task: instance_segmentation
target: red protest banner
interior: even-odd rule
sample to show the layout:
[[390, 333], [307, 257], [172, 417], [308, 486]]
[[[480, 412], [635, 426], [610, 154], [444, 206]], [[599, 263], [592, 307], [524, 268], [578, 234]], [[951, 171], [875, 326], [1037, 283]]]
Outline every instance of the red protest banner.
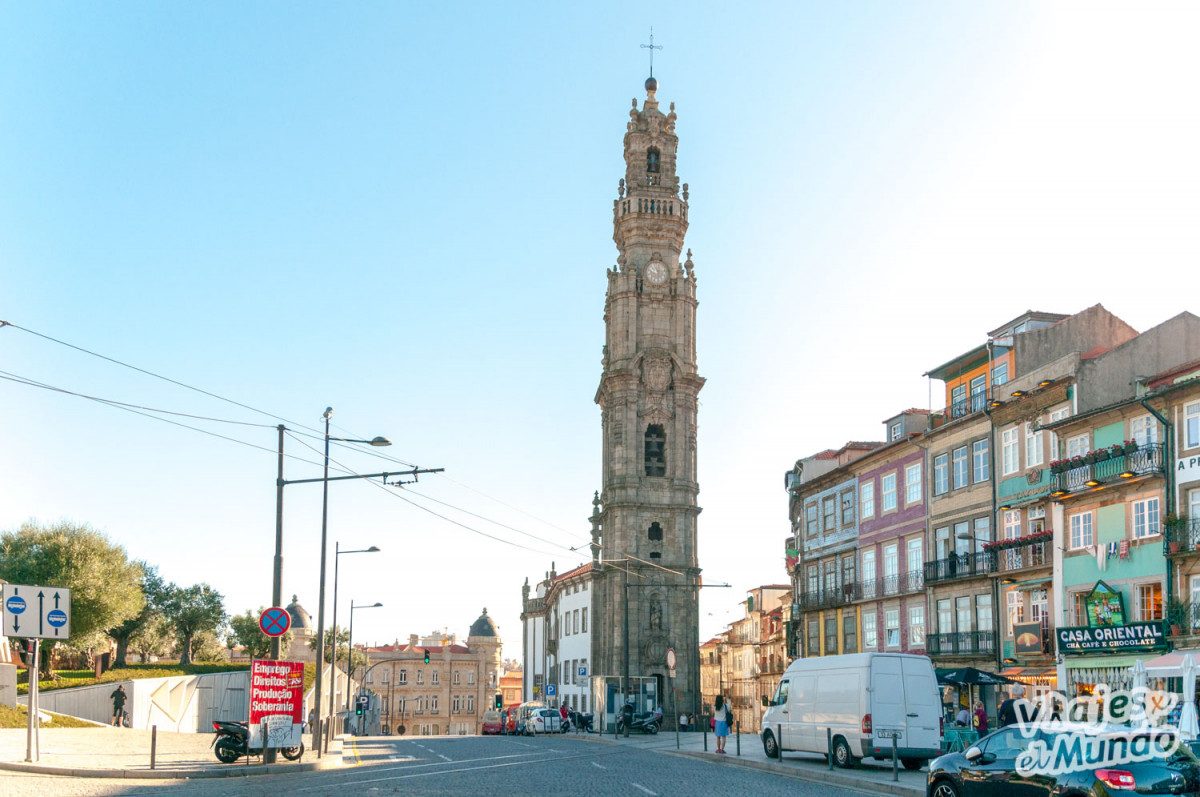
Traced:
[[294, 747], [299, 745], [303, 719], [303, 662], [260, 660], [252, 660], [250, 683], [249, 729], [251, 734], [251, 747], [263, 747], [261, 736], [264, 722], [267, 726], [267, 747]]

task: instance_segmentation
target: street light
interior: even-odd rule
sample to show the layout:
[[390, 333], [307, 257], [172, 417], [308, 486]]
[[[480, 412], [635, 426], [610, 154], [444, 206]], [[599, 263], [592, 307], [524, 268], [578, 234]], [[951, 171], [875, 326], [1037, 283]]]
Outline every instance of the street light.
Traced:
[[350, 625], [348, 643], [347, 670], [347, 684], [346, 709], [349, 712], [350, 706], [349, 684], [352, 675], [353, 661], [353, 631], [354, 611], [367, 608], [379, 608], [384, 605], [379, 602], [372, 604], [355, 605], [352, 601], [350, 612]]
[[[365, 443], [374, 446], [387, 446], [391, 444], [386, 438], [378, 437], [368, 440], [330, 438], [330, 421], [333, 414], [333, 408], [328, 406], [323, 414], [325, 423], [324, 436], [324, 462], [322, 483], [323, 487], [318, 618], [316, 675], [314, 697], [314, 703], [318, 712], [318, 728], [314, 729], [313, 745], [320, 756], [324, 746], [322, 740], [328, 738], [328, 727], [320, 722], [320, 711], [323, 688], [324, 644], [324, 620], [327, 544], [328, 489], [329, 483], [330, 442], [335, 440], [339, 442]], [[319, 731], [324, 730], [324, 737]]]
[[[337, 661], [337, 640], [338, 636], [337, 615], [338, 580], [340, 556], [345, 554], [362, 553], [373, 553], [381, 551], [377, 546], [372, 546], [366, 549], [340, 551], [340, 542], [335, 542], [335, 577], [334, 582], [332, 624], [333, 647], [331, 674], [329, 709], [331, 723], [336, 714], [335, 701], [336, 703]], [[349, 694], [347, 694], [347, 711], [349, 702]]]

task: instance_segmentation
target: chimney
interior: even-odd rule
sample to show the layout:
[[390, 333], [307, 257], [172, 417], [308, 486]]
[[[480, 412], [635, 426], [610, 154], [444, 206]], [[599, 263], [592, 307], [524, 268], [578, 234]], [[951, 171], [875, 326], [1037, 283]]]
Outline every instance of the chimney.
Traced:
[[417, 634], [409, 634], [409, 648], [415, 648], [418, 644], [419, 638]]

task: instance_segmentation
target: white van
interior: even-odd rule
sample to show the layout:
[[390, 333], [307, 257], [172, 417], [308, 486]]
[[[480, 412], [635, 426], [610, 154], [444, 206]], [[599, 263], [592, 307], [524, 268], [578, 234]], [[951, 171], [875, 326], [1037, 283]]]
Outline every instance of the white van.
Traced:
[[768, 701], [764, 695], [763, 742], [767, 757], [778, 758], [781, 750], [828, 754], [827, 729], [832, 732], [833, 761], [840, 767], [852, 767], [862, 758], [891, 759], [893, 734], [897, 735], [898, 755], [906, 769], [914, 770], [941, 754], [942, 708], [933, 665], [927, 656], [887, 653], [861, 653], [798, 659], [785, 670], [774, 698]]

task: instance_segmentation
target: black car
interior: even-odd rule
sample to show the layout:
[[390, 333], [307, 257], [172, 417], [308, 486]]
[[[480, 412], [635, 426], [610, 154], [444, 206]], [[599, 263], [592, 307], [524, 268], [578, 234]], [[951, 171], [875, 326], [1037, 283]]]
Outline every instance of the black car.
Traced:
[[[1016, 726], [1001, 729], [981, 739], [965, 752], [944, 755], [930, 762], [926, 797], [1111, 797], [1129, 792], [1139, 795], [1200, 795], [1200, 762], [1186, 743], [1169, 755], [1164, 752], [1155, 758], [1141, 762], [1094, 768], [1085, 764], [1076, 771], [1060, 775], [1020, 775], [1016, 770], [1016, 758], [1031, 742]], [[1037, 737], [1052, 749], [1056, 733], [1038, 731]]]

